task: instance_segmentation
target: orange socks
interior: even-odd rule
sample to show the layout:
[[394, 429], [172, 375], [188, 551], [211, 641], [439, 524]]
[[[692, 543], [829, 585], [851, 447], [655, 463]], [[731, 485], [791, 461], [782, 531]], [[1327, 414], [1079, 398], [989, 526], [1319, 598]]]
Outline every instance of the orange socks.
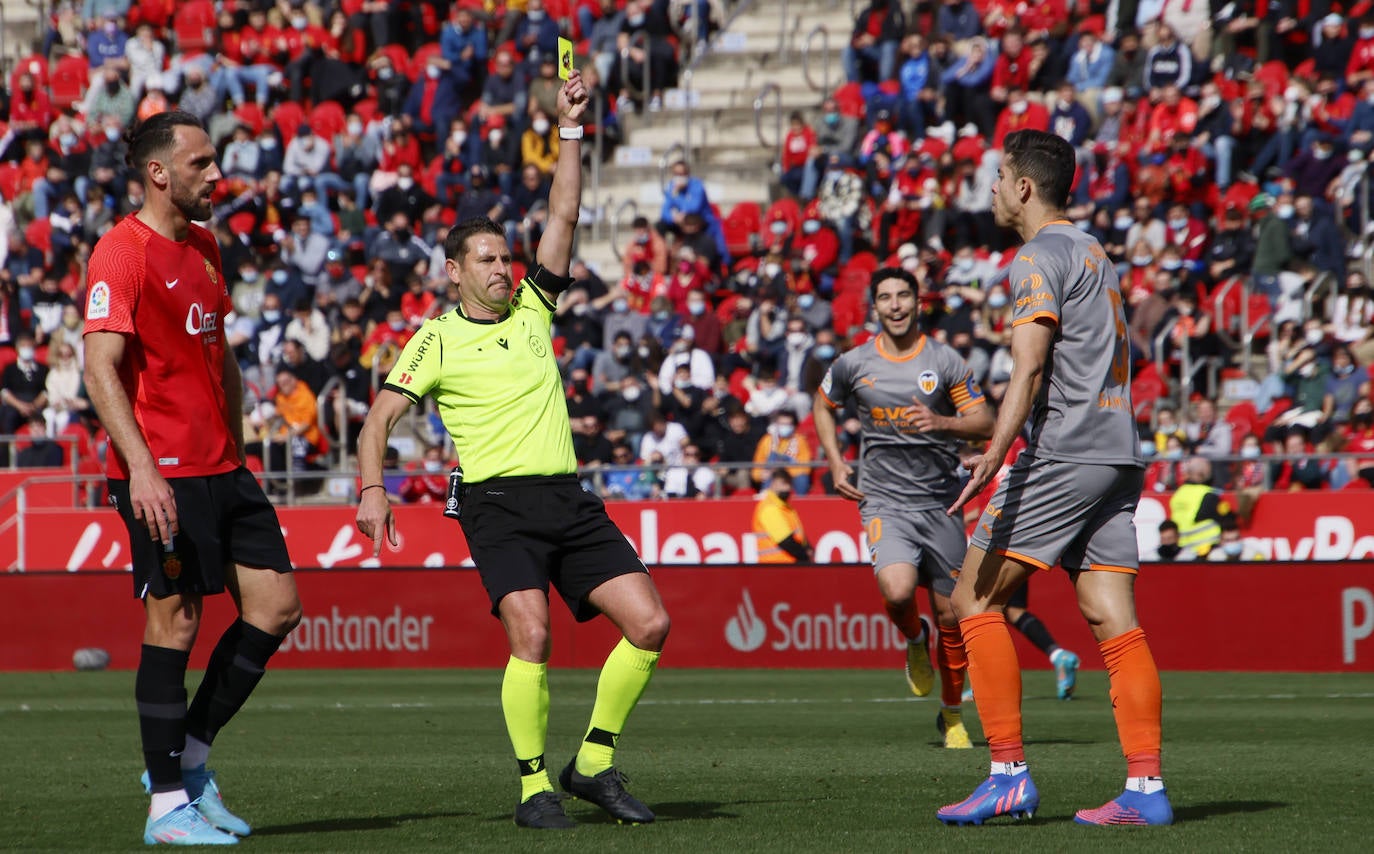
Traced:
[[996, 610], [961, 619], [959, 626], [967, 656], [969, 671], [976, 684], [975, 700], [981, 724], [989, 744], [992, 762], [1025, 762], [1025, 755], [1022, 741], [1021, 706], [1022, 685], [1019, 663], [1004, 614]]
[[938, 626], [939, 640], [937, 658], [941, 676], [942, 704], [947, 707], [958, 707], [961, 703], [968, 661], [958, 626], [952, 627]]
[[[1098, 644], [1110, 678], [1110, 694], [1122, 749], [1128, 765], [1127, 777], [1161, 777], [1161, 740], [1162, 690], [1158, 672], [1142, 628], [1136, 628]], [[981, 709], [983, 685], [979, 682], [977, 698]]]

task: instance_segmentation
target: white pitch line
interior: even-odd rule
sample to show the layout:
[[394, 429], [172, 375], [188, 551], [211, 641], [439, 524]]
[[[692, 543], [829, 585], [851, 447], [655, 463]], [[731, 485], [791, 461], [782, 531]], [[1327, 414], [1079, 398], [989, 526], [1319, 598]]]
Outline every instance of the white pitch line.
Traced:
[[[888, 697], [859, 699], [851, 698], [743, 698], [643, 699], [639, 706], [744, 706], [829, 705], [935, 703], [939, 698]], [[295, 712], [317, 710], [349, 711], [370, 710], [392, 710], [403, 711], [461, 707], [488, 707], [498, 705], [498, 699], [456, 700], [452, 702], [329, 703], [319, 704], [268, 703], [252, 706], [256, 710]], [[1227, 695], [1183, 697], [1168, 696], [1165, 703], [1192, 703], [1252, 701], [1366, 700], [1374, 698], [1374, 692], [1329, 693], [1306, 695], [1297, 694]], [[39, 702], [23, 702], [13, 705], [0, 705], [0, 715], [32, 712], [85, 713], [123, 712], [132, 710], [132, 704], [98, 703], [75, 705], [50, 704]], [[1042, 698], [1032, 697], [1028, 699], [1049, 699], [1048, 695]]]

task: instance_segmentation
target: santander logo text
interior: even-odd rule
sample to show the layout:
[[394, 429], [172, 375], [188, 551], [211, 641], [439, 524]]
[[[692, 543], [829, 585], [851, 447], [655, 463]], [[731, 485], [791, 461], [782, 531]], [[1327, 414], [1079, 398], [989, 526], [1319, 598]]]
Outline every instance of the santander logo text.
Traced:
[[726, 621], [725, 632], [727, 643], [737, 651], [746, 653], [758, 650], [767, 642], [771, 650], [778, 652], [905, 650], [906, 640], [884, 613], [848, 613], [840, 603], [835, 604], [832, 611], [812, 613], [798, 611], [791, 602], [779, 601], [772, 606], [767, 623], [758, 615], [749, 591], [745, 587], [735, 614]]

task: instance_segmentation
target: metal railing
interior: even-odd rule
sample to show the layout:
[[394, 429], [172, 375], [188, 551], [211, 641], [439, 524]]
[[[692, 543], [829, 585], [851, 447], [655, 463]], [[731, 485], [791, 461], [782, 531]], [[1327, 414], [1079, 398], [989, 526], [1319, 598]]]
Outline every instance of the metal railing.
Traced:
[[1335, 296], [1339, 289], [1340, 283], [1336, 276], [1328, 271], [1323, 271], [1315, 277], [1305, 290], [1302, 299], [1301, 321], [1304, 322], [1313, 317], [1313, 307], [1319, 298], [1324, 300], [1329, 296]]
[[591, 192], [593, 216], [592, 227], [592, 240], [599, 241], [601, 237], [603, 214], [602, 206], [601, 169], [604, 151], [605, 118], [604, 97], [594, 98], [593, 109], [593, 120], [595, 129], [590, 169], [591, 175]]
[[779, 29], [777, 50], [779, 63], [783, 64], [787, 63], [789, 58], [788, 52], [787, 29], [789, 0], [782, 0], [779, 17]]
[[[639, 96], [647, 103], [650, 98], [652, 82], [650, 78], [650, 67], [651, 69], [649, 39], [646, 31], [642, 30], [630, 38], [629, 49], [639, 49], [642, 53], [642, 86], [638, 91]], [[636, 93], [629, 74], [623, 74], [625, 87], [632, 93]]]
[[[780, 172], [784, 139], [783, 132], [783, 108], [781, 88], [778, 84], [770, 82], [764, 85], [755, 99], [753, 105], [755, 116], [755, 130], [761, 146], [775, 148], [774, 172]], [[770, 96], [774, 99], [775, 142], [770, 144], [764, 135], [763, 126], [764, 108]]]
[[694, 74], [692, 67], [683, 70], [680, 76], [679, 88], [683, 98], [683, 136], [681, 141], [678, 145], [683, 151], [683, 158], [691, 166], [691, 149], [693, 106], [692, 90]]
[[[1213, 295], [1213, 315], [1216, 319], [1225, 317], [1224, 303], [1230, 292], [1238, 286], [1242, 288], [1244, 298], [1244, 285], [1242, 279], [1238, 277], [1233, 277], [1224, 281], [1217, 289]], [[1229, 350], [1235, 351], [1240, 345], [1239, 336], [1232, 336], [1233, 327], [1238, 330], [1240, 321], [1238, 317], [1230, 317], [1227, 328], [1218, 323], [1215, 332]]]
[[[808, 34], [803, 42], [802, 59], [802, 67], [803, 77], [808, 86], [814, 91], [820, 91], [828, 95], [831, 91], [831, 60], [829, 48], [829, 31], [825, 25], [817, 25]], [[812, 76], [811, 60], [814, 41], [819, 34], [821, 38], [821, 50], [823, 59], [822, 72], [822, 84], [818, 88]]]
[[639, 205], [634, 199], [627, 199], [615, 207], [610, 219], [610, 233], [609, 237], [612, 250], [618, 262], [623, 262], [624, 258], [620, 237], [620, 225], [622, 218], [622, 213], [628, 209], [632, 214], [632, 219], [639, 216]]
[[1242, 352], [1245, 356], [1247, 373], [1257, 380], [1263, 377], [1254, 375], [1250, 358], [1253, 348], [1253, 343], [1259, 329], [1265, 325], [1269, 320], [1271, 312], [1267, 312], [1252, 323], [1251, 316], [1251, 297], [1250, 280], [1246, 279], [1242, 284], [1241, 317], [1241, 340]]

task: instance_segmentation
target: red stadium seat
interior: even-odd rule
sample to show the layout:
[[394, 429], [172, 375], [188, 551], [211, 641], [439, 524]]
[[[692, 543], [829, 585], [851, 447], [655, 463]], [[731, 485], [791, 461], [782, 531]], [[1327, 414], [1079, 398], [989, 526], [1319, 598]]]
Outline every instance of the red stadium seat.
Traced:
[[1260, 435], [1255, 426], [1259, 416], [1254, 403], [1250, 401], [1241, 401], [1232, 406], [1228, 411], [1224, 420], [1232, 427], [1232, 453], [1238, 452], [1245, 436], [1252, 433]]
[[175, 11], [173, 18], [173, 25], [178, 51], [183, 54], [195, 54], [208, 52], [215, 46], [216, 16], [213, 3], [208, 0], [191, 0]]
[[442, 50], [439, 43], [435, 41], [420, 46], [410, 60], [410, 77], [415, 80], [423, 73], [431, 57], [442, 56]]
[[1151, 420], [1155, 404], [1162, 397], [1168, 394], [1170, 387], [1151, 362], [1138, 371], [1131, 384], [1131, 391], [1137, 422], [1146, 424]]
[[57, 110], [64, 110], [69, 108], [83, 97], [88, 83], [88, 62], [85, 57], [78, 55], [69, 55], [58, 61], [51, 74], [50, 89], [52, 106]]
[[300, 125], [305, 121], [306, 115], [304, 110], [299, 104], [289, 101], [284, 101], [276, 106], [271, 113], [271, 120], [281, 136], [283, 146], [288, 145], [294, 138]]
[[377, 111], [377, 101], [373, 98], [368, 98], [356, 102], [353, 107], [353, 112], [366, 124], [371, 122]]
[[324, 101], [314, 107], [309, 114], [308, 123], [316, 134], [332, 142], [335, 136], [344, 130], [346, 123], [346, 117], [341, 105], [333, 101]]
[[267, 125], [267, 119], [260, 105], [253, 101], [248, 101], [234, 109], [234, 116], [252, 131], [254, 137], [260, 136]]
[[866, 104], [860, 84], [856, 82], [850, 82], [838, 87], [833, 95], [842, 115], [860, 119], [864, 118], [866, 111]]
[[52, 222], [46, 218], [32, 220], [24, 230], [25, 239], [29, 246], [40, 250], [48, 261], [51, 262], [52, 244]]
[[727, 250], [733, 257], [740, 257], [750, 254], [754, 251], [753, 239], [759, 232], [762, 221], [762, 215], [759, 205], [755, 202], [747, 200], [737, 203], [722, 223]]
[[18, 164], [13, 162], [0, 162], [0, 199], [7, 201], [13, 201], [18, 194], [18, 189], [20, 178], [20, 170]]
[[862, 292], [849, 291], [844, 293], [837, 293], [832, 302], [832, 325], [836, 334], [843, 337], [848, 337], [854, 329], [862, 326], [866, 320], [867, 313], [864, 306]]

